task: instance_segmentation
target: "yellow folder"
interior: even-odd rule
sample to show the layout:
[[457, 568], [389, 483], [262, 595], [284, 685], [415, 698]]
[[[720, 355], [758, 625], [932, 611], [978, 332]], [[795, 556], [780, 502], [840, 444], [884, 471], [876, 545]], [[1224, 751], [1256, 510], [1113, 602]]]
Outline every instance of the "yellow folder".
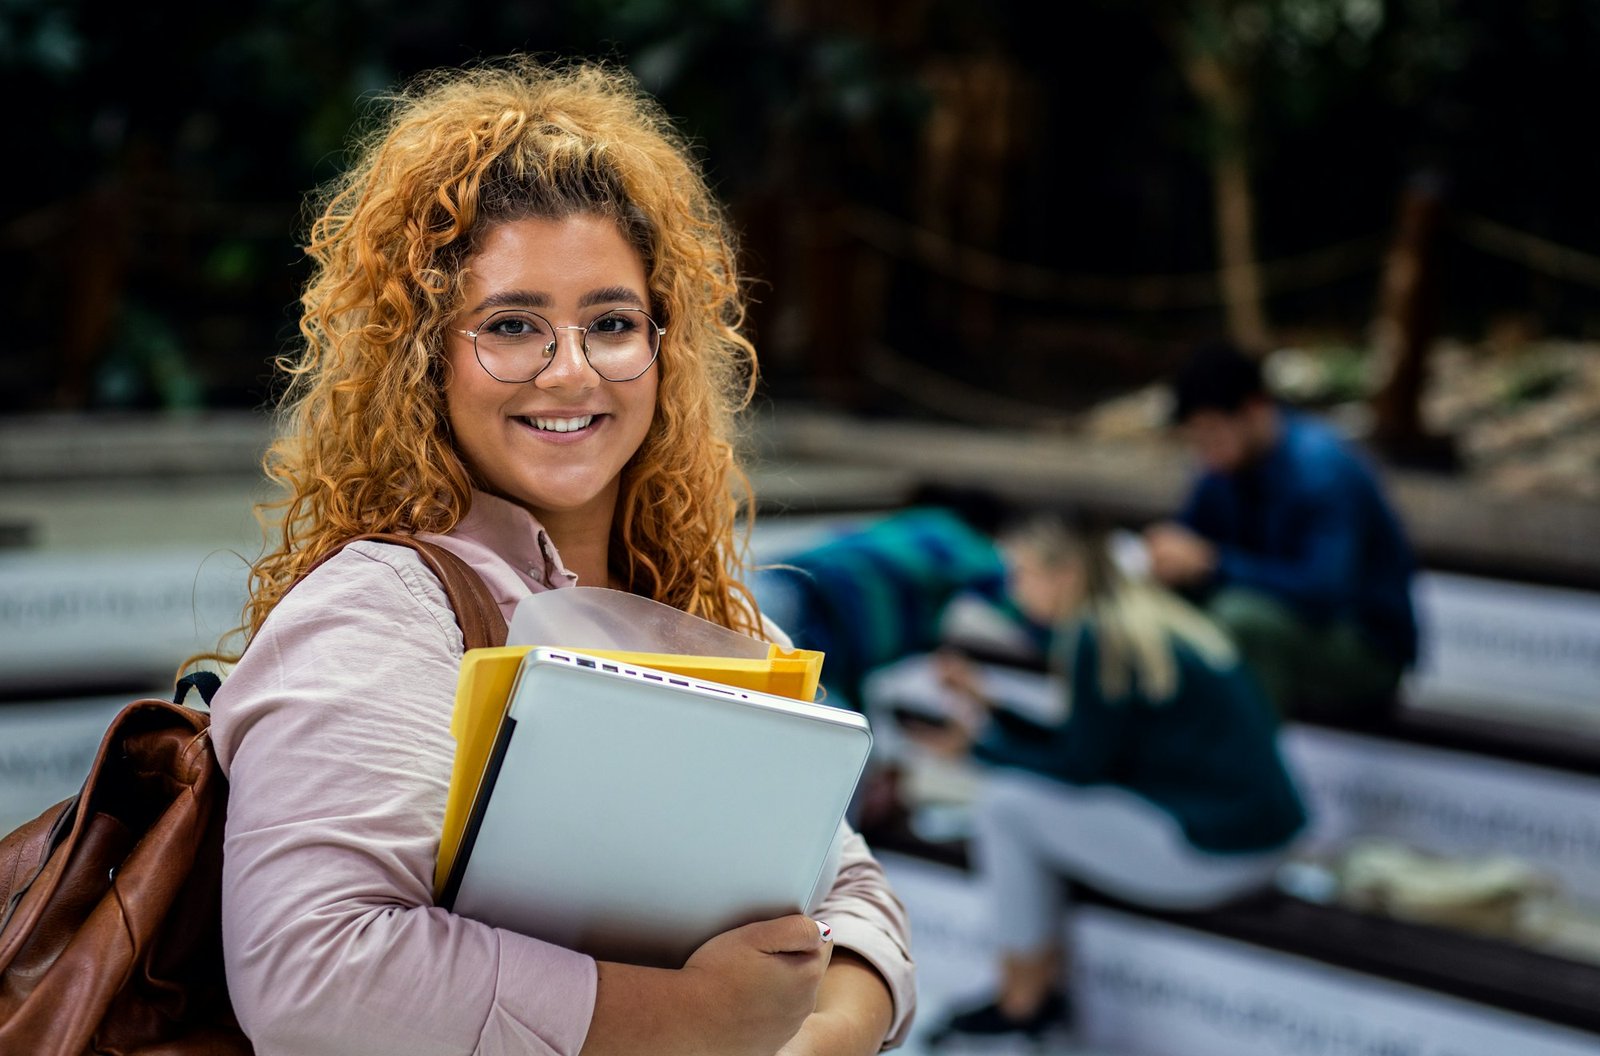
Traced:
[[[435, 876], [435, 895], [442, 891], [458, 851], [479, 783], [492, 751], [521, 661], [534, 646], [523, 645], [469, 650], [463, 657], [456, 691], [451, 729], [457, 744]], [[818, 687], [823, 654], [814, 650], [786, 649], [770, 644], [767, 658], [761, 659], [579, 648], [585, 654], [734, 687], [788, 696], [807, 701], [814, 700]]]

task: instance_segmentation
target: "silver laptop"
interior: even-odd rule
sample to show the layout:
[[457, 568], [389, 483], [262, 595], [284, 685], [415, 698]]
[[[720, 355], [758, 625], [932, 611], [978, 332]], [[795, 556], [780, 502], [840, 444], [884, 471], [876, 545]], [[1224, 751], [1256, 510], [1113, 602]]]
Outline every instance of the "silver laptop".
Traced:
[[705, 939], [742, 924], [812, 909], [832, 886], [844, 816], [871, 749], [867, 721], [857, 712], [696, 680], [564, 649], [536, 648], [524, 660], [440, 904], [463, 915], [610, 960], [678, 968]]

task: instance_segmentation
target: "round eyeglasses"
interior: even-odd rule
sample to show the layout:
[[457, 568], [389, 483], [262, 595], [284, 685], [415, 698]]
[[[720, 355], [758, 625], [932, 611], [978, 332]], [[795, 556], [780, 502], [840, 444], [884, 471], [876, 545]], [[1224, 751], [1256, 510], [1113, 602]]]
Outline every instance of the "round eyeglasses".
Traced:
[[559, 330], [577, 330], [585, 360], [605, 381], [626, 383], [643, 375], [655, 361], [665, 329], [640, 309], [615, 309], [602, 314], [586, 326], [555, 326], [539, 314], [523, 309], [509, 309], [493, 312], [476, 329], [453, 331], [473, 339], [476, 357], [482, 368], [499, 382], [519, 384], [534, 380], [555, 358]]

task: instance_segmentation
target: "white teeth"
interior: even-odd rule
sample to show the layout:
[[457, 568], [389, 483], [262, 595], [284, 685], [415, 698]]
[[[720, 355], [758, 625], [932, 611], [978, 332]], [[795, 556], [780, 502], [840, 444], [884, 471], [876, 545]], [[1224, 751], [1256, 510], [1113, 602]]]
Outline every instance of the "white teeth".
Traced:
[[541, 417], [528, 419], [538, 430], [564, 433], [579, 430], [588, 426], [593, 420], [593, 415], [574, 418], [549, 418]]

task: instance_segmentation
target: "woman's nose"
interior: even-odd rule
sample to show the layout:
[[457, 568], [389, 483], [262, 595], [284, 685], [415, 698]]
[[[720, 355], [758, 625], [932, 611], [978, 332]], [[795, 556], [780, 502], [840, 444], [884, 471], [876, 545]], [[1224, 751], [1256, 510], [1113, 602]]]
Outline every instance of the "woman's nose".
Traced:
[[573, 384], [592, 385], [599, 376], [589, 363], [584, 348], [585, 328], [577, 326], [557, 326], [550, 361], [534, 380], [543, 387], [554, 387]]

